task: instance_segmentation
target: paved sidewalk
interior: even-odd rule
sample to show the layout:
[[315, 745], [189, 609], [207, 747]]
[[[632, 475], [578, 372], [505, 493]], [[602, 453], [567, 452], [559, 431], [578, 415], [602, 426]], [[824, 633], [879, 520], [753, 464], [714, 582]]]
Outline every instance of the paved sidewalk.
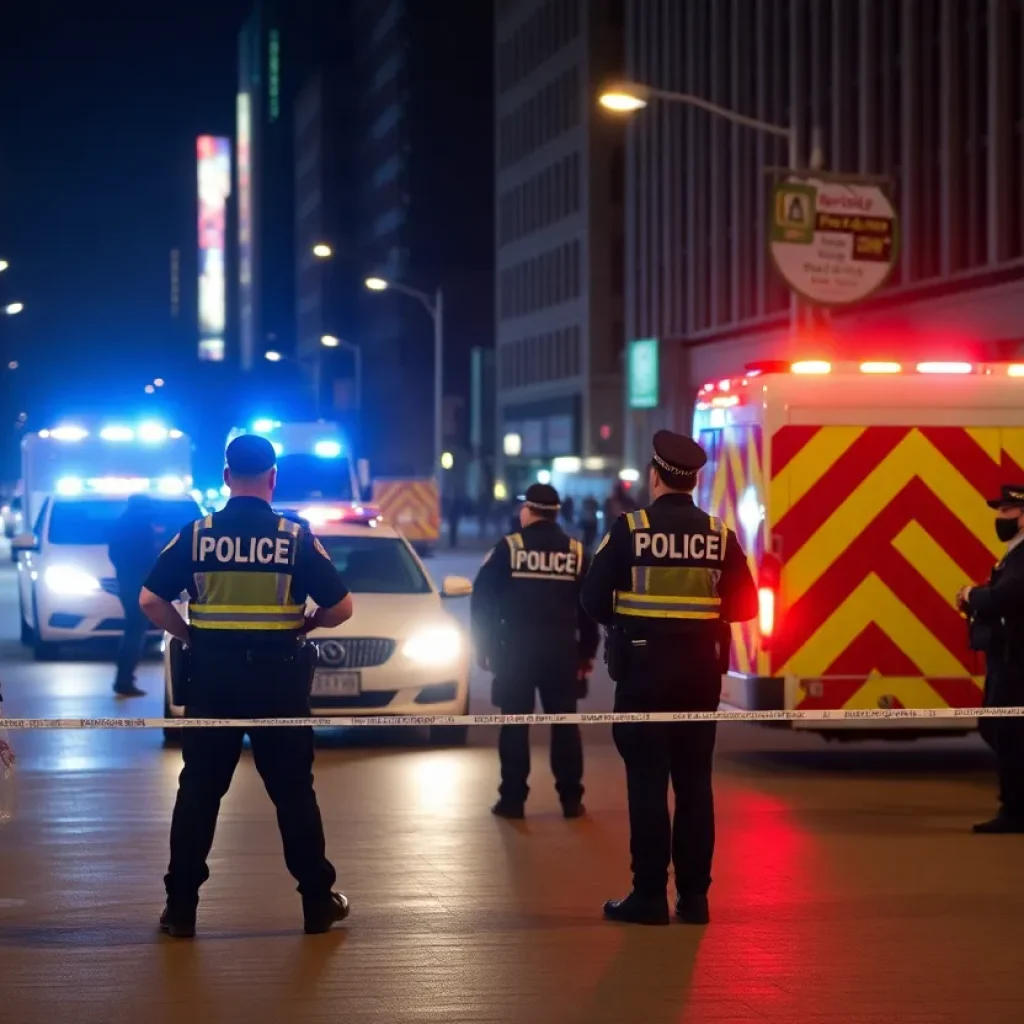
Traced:
[[370, 738], [327, 739], [317, 763], [317, 783], [342, 887], [352, 900], [353, 916], [333, 935], [308, 939], [300, 933], [299, 904], [283, 866], [272, 811], [247, 754], [223, 810], [196, 942], [174, 942], [156, 933], [168, 820], [180, 758], [150, 734], [117, 734], [121, 766], [89, 760], [94, 736], [35, 736], [26, 744], [21, 819], [0, 835], [0, 1017], [4, 1024], [169, 1024], [442, 1022], [446, 1024], [722, 1024], [727, 1021], [797, 1024], [1016, 1024], [1024, 1019], [1024, 837], [976, 837], [966, 828], [992, 807], [988, 762], [972, 743], [880, 755], [792, 743], [746, 727], [726, 739], [717, 786], [720, 830], [711, 927], [628, 928], [601, 921], [601, 902], [626, 891], [628, 855], [620, 762], [601, 730], [588, 731], [588, 820], [566, 823], [559, 815], [542, 746], [537, 746], [529, 820], [518, 825], [488, 815], [497, 770], [488, 747], [386, 749]]

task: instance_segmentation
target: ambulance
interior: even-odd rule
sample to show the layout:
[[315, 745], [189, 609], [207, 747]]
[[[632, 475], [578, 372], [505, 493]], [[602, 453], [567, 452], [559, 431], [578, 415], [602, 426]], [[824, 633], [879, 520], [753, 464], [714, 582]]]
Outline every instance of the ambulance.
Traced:
[[[999, 494], [1000, 484], [1024, 481], [1024, 364], [982, 364], [963, 361], [843, 363], [811, 359], [748, 365], [738, 376], [704, 383], [696, 402], [694, 432], [710, 459], [699, 479], [697, 503], [732, 526], [747, 552], [759, 589], [759, 615], [749, 623], [734, 625], [731, 664], [723, 685], [723, 706], [739, 710], [819, 710], [971, 708], [981, 706], [984, 659], [968, 648], [966, 623], [954, 604], [960, 586], [984, 581], [1003, 551], [986, 500]], [[872, 735], [901, 738], [974, 730], [977, 720], [892, 719], [794, 722], [793, 726], [842, 740]]]

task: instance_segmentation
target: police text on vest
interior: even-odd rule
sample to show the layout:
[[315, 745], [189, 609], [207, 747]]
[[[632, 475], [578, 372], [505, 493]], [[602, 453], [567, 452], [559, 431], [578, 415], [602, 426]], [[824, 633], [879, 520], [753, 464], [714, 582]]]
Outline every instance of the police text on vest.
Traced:
[[199, 539], [198, 561], [203, 562], [211, 558], [221, 563], [243, 564], [288, 565], [290, 561], [292, 537], [260, 537], [244, 538], [223, 536], [219, 537], [203, 536]]
[[572, 553], [531, 550], [520, 550], [515, 551], [514, 560], [514, 571], [519, 572], [526, 571], [536, 573], [576, 576], [578, 571], [576, 554]]
[[721, 557], [721, 537], [717, 534], [669, 534], [654, 532], [638, 532], [633, 535], [635, 557], [640, 558], [648, 549], [653, 557], [661, 559], [698, 560], [720, 561]]

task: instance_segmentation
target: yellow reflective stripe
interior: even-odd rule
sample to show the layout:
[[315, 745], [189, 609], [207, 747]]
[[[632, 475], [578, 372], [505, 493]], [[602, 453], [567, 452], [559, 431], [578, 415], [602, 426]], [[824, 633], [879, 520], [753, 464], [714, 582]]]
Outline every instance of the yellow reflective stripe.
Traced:
[[202, 523], [202, 528], [207, 529], [212, 528], [214, 524], [213, 521], [213, 514], [206, 516]]
[[728, 538], [728, 529], [725, 523], [723, 522], [720, 529], [721, 543], [720, 547], [721, 555], [721, 561], [724, 562], [727, 542]]
[[689, 605], [712, 607], [720, 607], [721, 601], [720, 597], [704, 596], [661, 595], [632, 591], [617, 591], [617, 599], [627, 599], [631, 602], [646, 604]]
[[666, 619], [683, 620], [720, 621], [719, 612], [704, 612], [657, 609], [648, 608], [640, 609], [616, 607], [615, 614], [623, 616]]
[[643, 529], [650, 529], [650, 521], [646, 509], [642, 509], [637, 512], [637, 516], [639, 517], [640, 524]]
[[241, 613], [278, 614], [284, 616], [298, 614], [304, 612], [304, 606], [295, 604], [287, 605], [255, 605], [203, 604], [195, 607], [196, 611], [216, 613]]
[[634, 592], [668, 596], [687, 597], [715, 597], [717, 593], [717, 582], [721, 571], [698, 567], [660, 566], [637, 566], [632, 569], [632, 584]]
[[631, 533], [635, 531], [637, 526], [635, 513], [631, 512], [625, 514], [628, 527]]
[[193, 522], [192, 539], [192, 558], [193, 562], [198, 562], [198, 547], [199, 533], [202, 523], [201, 519]]
[[282, 631], [296, 631], [303, 623], [283, 622], [261, 622], [257, 624], [251, 621], [232, 621], [194, 622], [190, 623], [197, 629], [202, 631], [213, 630]]
[[510, 565], [513, 570], [515, 567], [517, 551], [524, 549], [523, 540], [521, 534], [515, 533], [516, 534], [507, 535], [505, 539], [508, 543], [510, 559]]
[[577, 560], [577, 576], [582, 572], [584, 553], [582, 542], [576, 539], [572, 539], [572, 548]]

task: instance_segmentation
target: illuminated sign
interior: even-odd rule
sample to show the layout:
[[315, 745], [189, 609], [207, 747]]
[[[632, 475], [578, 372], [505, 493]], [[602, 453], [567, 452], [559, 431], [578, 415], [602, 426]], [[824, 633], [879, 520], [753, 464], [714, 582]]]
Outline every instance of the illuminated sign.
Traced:
[[238, 187], [239, 333], [242, 366], [245, 370], [251, 367], [255, 345], [252, 242], [253, 236], [253, 201], [251, 152], [252, 126], [251, 96], [248, 92], [242, 91], [237, 95], [236, 116], [236, 151]]
[[269, 118], [271, 122], [278, 120], [280, 112], [280, 36], [278, 30], [271, 30], [269, 34], [268, 57], [268, 67], [269, 71], [268, 82]]
[[225, 262], [226, 256], [226, 208], [231, 189], [231, 171], [230, 140], [222, 137], [200, 136], [197, 141], [199, 288], [198, 318], [199, 328], [199, 359], [209, 361], [222, 361], [224, 357], [224, 336], [226, 328], [227, 283]]
[[644, 409], [657, 408], [659, 401], [659, 344], [657, 339], [640, 339], [629, 342], [627, 362], [627, 388], [629, 407], [635, 409]]

